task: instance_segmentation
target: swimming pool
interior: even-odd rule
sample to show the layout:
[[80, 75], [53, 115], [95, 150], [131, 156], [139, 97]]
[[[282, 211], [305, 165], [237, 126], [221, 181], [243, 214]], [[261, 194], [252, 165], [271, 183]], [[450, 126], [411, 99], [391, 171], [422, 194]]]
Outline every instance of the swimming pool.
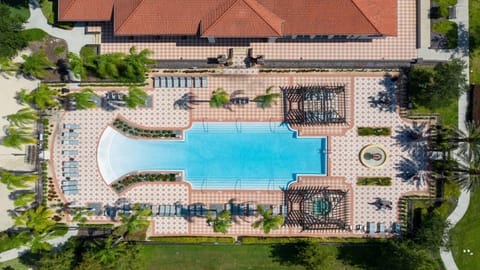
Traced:
[[105, 130], [99, 142], [97, 154], [99, 169], [105, 181], [110, 184], [124, 174], [137, 171], [183, 171], [185, 180], [190, 182], [193, 189], [277, 189], [281, 187], [285, 187], [299, 175], [325, 175], [327, 167], [327, 137], [297, 137], [296, 132], [289, 129], [287, 125], [279, 123], [253, 123], [239, 122], [227, 123], [195, 122], [190, 129], [185, 132], [184, 141], [162, 140], [145, 140], [128, 138], [109, 127]]

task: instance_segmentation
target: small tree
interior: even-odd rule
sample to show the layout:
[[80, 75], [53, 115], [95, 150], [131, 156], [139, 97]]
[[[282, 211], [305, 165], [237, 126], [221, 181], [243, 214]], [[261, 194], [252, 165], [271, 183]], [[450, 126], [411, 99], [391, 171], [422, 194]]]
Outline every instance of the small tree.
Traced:
[[67, 56], [69, 60], [69, 66], [76, 77], [81, 77], [79, 78], [85, 79], [87, 76], [87, 68], [82, 58], [79, 56], [71, 52], [70, 51], [67, 55]]
[[9, 190], [12, 190], [16, 188], [24, 188], [28, 187], [27, 183], [33, 183], [38, 179], [38, 175], [26, 174], [17, 175], [11, 172], [4, 170], [3, 169], [0, 173], [1, 179], [0, 177], [0, 182], [1, 182], [6, 185]]
[[22, 129], [23, 130], [12, 128], [14, 127], [9, 127], [7, 130], [7, 135], [3, 140], [3, 145], [7, 147], [16, 148], [20, 150], [22, 149], [21, 146], [25, 144], [33, 144], [37, 142], [37, 139], [33, 137], [32, 133], [28, 131], [27, 130], [26, 128]]
[[93, 90], [89, 88], [86, 88], [82, 90], [83, 91], [68, 94], [69, 99], [70, 98], [75, 98], [76, 103], [79, 110], [87, 109], [96, 107], [96, 104], [91, 100], [97, 95]]
[[228, 104], [230, 100], [229, 97], [228, 93], [222, 88], [217, 88], [216, 90], [212, 92], [212, 94], [211, 98], [209, 102], [210, 103], [210, 107], [215, 108], [221, 108]]
[[120, 69], [124, 63], [123, 59], [126, 55], [122, 53], [112, 53], [108, 54], [99, 55], [96, 59], [96, 67], [97, 65], [96, 71], [99, 77], [102, 78], [118, 79], [120, 76]]
[[148, 96], [148, 94], [140, 88], [133, 86], [129, 88], [128, 94], [129, 95], [125, 96], [124, 101], [126, 102], [126, 106], [133, 109], [137, 108], [137, 106], [142, 105], [146, 105], [146, 99]]
[[35, 193], [24, 193], [26, 194], [21, 194], [19, 197], [14, 200], [14, 206], [17, 207], [24, 207], [28, 205], [34, 201], [35, 199]]
[[15, 113], [16, 114], [7, 115], [7, 119], [10, 123], [10, 124], [14, 125], [18, 127], [25, 127], [25, 125], [29, 125], [34, 123], [35, 121], [39, 119], [38, 113], [35, 111], [29, 108], [24, 108]]
[[33, 231], [38, 234], [41, 234], [48, 231], [57, 223], [51, 219], [53, 212], [43, 206], [39, 206], [38, 208], [34, 209], [30, 209], [22, 214], [21, 216], [14, 218], [16, 226], [25, 226]]
[[138, 53], [137, 54], [135, 46], [132, 46], [130, 49], [129, 54], [124, 57], [125, 65], [123, 72], [124, 78], [131, 82], [143, 82], [145, 79], [145, 74], [148, 70], [148, 65], [151, 65], [155, 63], [155, 60], [147, 58], [152, 52], [146, 48]]
[[271, 209], [265, 209], [260, 205], [258, 205], [258, 209], [257, 207], [259, 213], [262, 217], [261, 219], [253, 223], [251, 227], [256, 228], [262, 227], [264, 232], [264, 233], [268, 234], [271, 230], [275, 230], [280, 228], [281, 224], [282, 226], [284, 222], [284, 217], [282, 216], [273, 216], [270, 210]]
[[276, 99], [280, 98], [282, 94], [278, 93], [271, 93], [271, 91], [274, 87], [275, 86], [270, 86], [266, 89], [266, 93], [264, 95], [260, 95], [254, 98], [253, 101], [258, 103], [261, 108], [264, 109], [270, 107], [271, 107], [272, 103], [275, 104], [276, 104]]
[[43, 110], [48, 109], [54, 107], [58, 105], [58, 99], [57, 101], [58, 92], [57, 90], [51, 89], [46, 85], [42, 84], [35, 90], [28, 93], [26, 89], [22, 89], [17, 95], [17, 97], [22, 103], [26, 103], [30, 104], [39, 109]]
[[213, 218], [209, 212], [207, 215], [207, 224], [212, 224], [213, 222], [213, 228], [214, 232], [217, 232], [225, 234], [228, 232], [228, 228], [230, 228], [232, 224], [230, 211], [224, 211], [219, 214], [219, 215], [214, 218], [214, 216]]
[[26, 55], [22, 55], [24, 62], [20, 68], [21, 73], [22, 73], [29, 77], [42, 78], [48, 74], [46, 67], [54, 65], [48, 59], [45, 51], [41, 50], [28, 56]]

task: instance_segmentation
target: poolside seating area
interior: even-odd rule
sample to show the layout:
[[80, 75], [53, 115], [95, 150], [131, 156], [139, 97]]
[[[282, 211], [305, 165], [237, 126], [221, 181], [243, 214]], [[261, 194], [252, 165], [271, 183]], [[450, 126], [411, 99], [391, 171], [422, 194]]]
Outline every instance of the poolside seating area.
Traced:
[[[61, 180], [61, 188], [62, 192], [66, 195], [75, 195], [79, 193], [78, 186], [78, 180], [73, 180], [72, 178], [79, 178], [79, 168], [78, 170], [79, 162], [72, 157], [69, 157], [67, 161], [62, 161], [62, 175], [66, 180]], [[78, 133], [74, 131], [81, 129], [79, 124], [74, 124], [66, 123], [62, 125], [64, 130], [61, 134], [62, 140], [62, 144], [65, 145], [77, 146], [79, 144], [79, 140], [72, 140], [68, 138], [78, 138]], [[78, 150], [74, 149], [67, 149], [62, 151], [62, 156], [73, 156], [78, 155]]]
[[207, 76], [196, 76], [192, 77], [188, 76], [182, 76], [178, 77], [174, 76], [162, 76], [158, 77], [153, 77], [153, 82], [154, 88], [208, 88]]
[[397, 230], [399, 235], [400, 228], [399, 224], [394, 223], [392, 224], [392, 228], [388, 231], [385, 223], [383, 223], [367, 222], [367, 223], [366, 227], [359, 224], [356, 225], [355, 230], [358, 232], [364, 232], [368, 234], [370, 236], [384, 236], [390, 233], [396, 233], [396, 229]]

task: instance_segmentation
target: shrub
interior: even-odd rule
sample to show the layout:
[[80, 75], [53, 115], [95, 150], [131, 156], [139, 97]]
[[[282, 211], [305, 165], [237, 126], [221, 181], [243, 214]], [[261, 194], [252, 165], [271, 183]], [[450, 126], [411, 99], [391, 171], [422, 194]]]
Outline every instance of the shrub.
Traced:
[[149, 240], [155, 242], [166, 243], [187, 244], [213, 243], [233, 243], [235, 242], [235, 238], [231, 237], [150, 237]]
[[359, 136], [390, 136], [391, 134], [391, 129], [387, 127], [359, 127], [357, 131]]
[[[246, 236], [241, 238], [242, 244], [249, 244], [253, 245], [264, 244], [268, 245], [275, 244], [283, 244], [303, 242], [318, 243], [362, 243], [371, 242], [373, 239], [357, 238], [343, 238], [331, 237], [327, 238], [301, 237], [256, 237]], [[382, 242], [384, 240], [378, 239], [379, 242]]]
[[78, 227], [83, 229], [84, 228], [89, 229], [87, 228], [96, 229], [112, 229], [114, 226], [114, 224], [107, 223], [105, 224], [91, 224], [82, 223], [78, 224]]
[[361, 177], [357, 179], [357, 185], [371, 185], [386, 186], [390, 186], [391, 184], [391, 178], [389, 177]]

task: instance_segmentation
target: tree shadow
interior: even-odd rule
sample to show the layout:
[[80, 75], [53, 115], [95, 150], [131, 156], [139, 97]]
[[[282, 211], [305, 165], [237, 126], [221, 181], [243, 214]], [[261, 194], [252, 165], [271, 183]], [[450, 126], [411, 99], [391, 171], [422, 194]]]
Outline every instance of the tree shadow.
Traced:
[[191, 93], [185, 93], [182, 97], [174, 102], [174, 108], [177, 108], [185, 110], [189, 110], [193, 109], [193, 106], [191, 105], [196, 105], [200, 102], [197, 100], [196, 101], [196, 96]]
[[386, 89], [377, 93], [379, 94], [372, 96], [368, 96], [369, 102], [371, 107], [377, 108], [381, 111], [388, 112], [396, 112], [397, 98], [397, 82], [398, 78], [386, 72], [383, 79], [378, 83]]
[[[458, 27], [458, 33], [457, 46], [454, 50], [454, 53], [455, 57], [461, 56], [462, 57], [468, 57], [469, 55], [469, 33], [464, 24], [459, 22]], [[477, 41], [473, 41], [474, 45]], [[452, 33], [450, 33], [446, 35], [450, 35]]]
[[407, 152], [413, 156], [416, 157], [425, 155], [430, 138], [426, 123], [420, 123], [414, 122], [411, 126], [406, 124], [399, 127], [395, 131], [397, 135], [393, 137], [396, 141], [396, 145], [400, 146], [403, 152]]
[[302, 250], [308, 245], [306, 242], [296, 242], [298, 243], [278, 244], [272, 245], [270, 253], [270, 256], [274, 262], [276, 262], [282, 265], [290, 266], [297, 265], [302, 265], [302, 259], [299, 255]]

